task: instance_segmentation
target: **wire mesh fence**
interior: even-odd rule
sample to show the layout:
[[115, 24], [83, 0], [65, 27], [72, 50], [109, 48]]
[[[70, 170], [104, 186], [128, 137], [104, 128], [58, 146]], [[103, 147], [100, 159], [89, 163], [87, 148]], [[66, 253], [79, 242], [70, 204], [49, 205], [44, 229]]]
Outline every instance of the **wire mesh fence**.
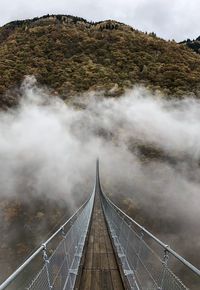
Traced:
[[[130, 289], [135, 290], [141, 289], [150, 290], [158, 289], [163, 290], [175, 290], [200, 289], [200, 274], [199, 276], [189, 270], [195, 281], [199, 280], [196, 285], [196, 282], [193, 289], [191, 285], [187, 285], [181, 281], [176, 274], [172, 271], [178, 263], [182, 265], [181, 261], [174, 256], [172, 250], [143, 228], [126, 215], [116, 206], [102, 192], [101, 197], [104, 212], [112, 239], [118, 256], [121, 262], [122, 268]], [[200, 273], [198, 269], [195, 270]]]
[[44, 265], [37, 275], [35, 277], [31, 283], [25, 288], [28, 290], [38, 290], [45, 289], [43, 290], [57, 289], [61, 289], [66, 290], [75, 288], [74, 287], [83, 250], [87, 233], [93, 206], [94, 193], [91, 198], [86, 205], [80, 214], [67, 233], [65, 233], [63, 228], [63, 238], [50, 257], [48, 257], [47, 252], [45, 246], [43, 250], [44, 261]]
[[94, 191], [90, 198], [80, 209], [43, 244], [30, 258], [26, 261], [26, 265], [22, 265], [22, 270], [19, 269], [12, 275], [0, 286], [0, 290], [4, 289], [9, 290], [20, 290], [24, 289], [29, 290], [69, 290], [74, 289], [74, 287], [83, 251], [91, 217], [94, 201], [94, 196], [95, 192]]

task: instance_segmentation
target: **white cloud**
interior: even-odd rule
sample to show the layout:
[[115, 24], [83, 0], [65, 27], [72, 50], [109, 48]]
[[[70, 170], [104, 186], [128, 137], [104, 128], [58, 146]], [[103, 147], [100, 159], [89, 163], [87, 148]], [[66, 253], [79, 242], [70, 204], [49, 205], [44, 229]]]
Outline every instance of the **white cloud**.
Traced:
[[[19, 195], [24, 191], [33, 190], [36, 195], [46, 194], [53, 198], [61, 197], [69, 201], [80, 184], [92, 184], [95, 160], [98, 155], [103, 160], [104, 176], [104, 181], [111, 190], [122, 187], [127, 195], [129, 189], [143, 205], [147, 204], [152, 206], [152, 196], [157, 198], [162, 196], [162, 200], [168, 212], [172, 212], [183, 221], [183, 215], [188, 222], [191, 218], [194, 224], [200, 217], [198, 204], [193, 201], [198, 200], [200, 183], [198, 163], [200, 158], [200, 134], [199, 130], [200, 122], [200, 102], [187, 99], [180, 101], [166, 101], [159, 97], [153, 96], [143, 88], [136, 88], [118, 99], [105, 99], [100, 96], [93, 95], [79, 98], [75, 98], [76, 103], [85, 107], [85, 110], [76, 110], [71, 106], [64, 104], [61, 100], [49, 97], [47, 93], [35, 86], [33, 79], [27, 78], [22, 87], [22, 93], [24, 97], [18, 109], [0, 113], [0, 167], [1, 171], [0, 180], [1, 188], [0, 195], [12, 196]], [[157, 148], [175, 161], [171, 162], [152, 162], [148, 165], [141, 162], [136, 144], [144, 144]], [[158, 206], [154, 212], [160, 211]], [[81, 188], [87, 193], [86, 187]]]
[[70, 14], [83, 17], [89, 20], [98, 21], [111, 18], [128, 24], [138, 29], [150, 32], [154, 31], [159, 36], [168, 39], [174, 38], [178, 41], [188, 38], [195, 38], [200, 35], [199, 22], [199, 12], [200, 4], [198, 0], [134, 0], [103, 0], [99, 1], [91, 0], [76, 0], [72, 1], [66, 0], [61, 0], [57, 1], [51, 0], [43, 0], [42, 2], [38, 0], [33, 1], [17, 0], [8, 0], [6, 1], [0, 0], [0, 26], [12, 20], [30, 18], [47, 14]]
[[[95, 159], [100, 156], [102, 183], [106, 191], [115, 194], [124, 194], [123, 200], [130, 196], [139, 209], [146, 219], [161, 219], [160, 223], [168, 230], [171, 245], [179, 250], [185, 256], [190, 258], [190, 254], [198, 246], [199, 234], [197, 230], [200, 218], [199, 203], [200, 171], [199, 167], [200, 153], [200, 101], [190, 99], [165, 101], [162, 97], [153, 95], [142, 87], [135, 88], [120, 98], [104, 98], [94, 93], [89, 96], [74, 99], [77, 106], [75, 108], [59, 99], [52, 98], [46, 91], [37, 87], [34, 78], [28, 77], [22, 85], [22, 92], [23, 97], [20, 105], [15, 109], [0, 112], [0, 198], [17, 196], [31, 202], [31, 196], [38, 197], [45, 195], [54, 200], [64, 201], [73, 209], [76, 198], [85, 196], [92, 191], [95, 174]], [[156, 148], [162, 152], [164, 158], [146, 162], [142, 159], [137, 144], [142, 144]], [[181, 250], [182, 239], [188, 242]], [[168, 242], [168, 236], [164, 235], [163, 240]], [[78, 110], [77, 107], [84, 107], [84, 110]], [[194, 257], [191, 261], [195, 263]]]

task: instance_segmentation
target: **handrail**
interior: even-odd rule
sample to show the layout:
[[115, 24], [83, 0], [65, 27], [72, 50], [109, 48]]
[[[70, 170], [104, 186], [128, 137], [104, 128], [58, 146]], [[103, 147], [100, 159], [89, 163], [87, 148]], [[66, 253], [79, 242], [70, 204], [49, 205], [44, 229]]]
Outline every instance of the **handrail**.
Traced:
[[109, 199], [103, 191], [101, 188], [101, 192], [103, 196], [107, 201], [109, 203], [114, 207], [114, 209], [118, 211], [124, 216], [132, 223], [136, 225], [142, 232], [146, 234], [150, 237], [166, 250], [166, 251], [170, 253], [182, 263], [186, 266], [197, 275], [200, 277], [200, 270], [194, 266], [189, 262], [182, 257], [180, 255], [170, 248], [170, 246], [165, 244], [151, 233], [146, 229], [130, 217], [116, 205]]
[[12, 283], [12, 282], [22, 271], [39, 253], [43, 251], [46, 247], [52, 240], [55, 237], [63, 230], [66, 225], [70, 223], [73, 218], [84, 208], [89, 201], [93, 193], [92, 193], [88, 199], [83, 203], [71, 217], [61, 226], [59, 228], [53, 235], [49, 237], [49, 239], [44, 242], [24, 263], [5, 280], [0, 286], [0, 290], [2, 290], [4, 289]]

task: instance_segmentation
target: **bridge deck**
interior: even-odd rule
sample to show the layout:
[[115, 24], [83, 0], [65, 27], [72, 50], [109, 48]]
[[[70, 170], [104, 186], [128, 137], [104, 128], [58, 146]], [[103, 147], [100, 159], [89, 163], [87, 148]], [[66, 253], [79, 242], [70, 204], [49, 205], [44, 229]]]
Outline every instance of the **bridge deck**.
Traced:
[[80, 285], [79, 290], [120, 290], [124, 289], [114, 253], [109, 235], [106, 224], [102, 209], [98, 192], [97, 193], [95, 199], [94, 208], [91, 227], [89, 235], [88, 243], [86, 251], [82, 274], [80, 278]]

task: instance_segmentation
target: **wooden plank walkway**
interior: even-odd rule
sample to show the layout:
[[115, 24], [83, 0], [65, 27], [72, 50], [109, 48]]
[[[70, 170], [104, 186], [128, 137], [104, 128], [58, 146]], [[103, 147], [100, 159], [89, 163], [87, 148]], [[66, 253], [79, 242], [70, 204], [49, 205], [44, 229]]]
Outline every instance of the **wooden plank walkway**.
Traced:
[[[85, 260], [83, 265], [82, 274], [80, 278], [79, 290], [122, 290], [124, 289], [118, 266], [116, 260], [107, 228], [100, 201], [99, 193], [96, 192], [94, 207], [91, 226], [89, 234], [88, 243], [85, 255]], [[98, 188], [95, 189], [98, 191]]]

